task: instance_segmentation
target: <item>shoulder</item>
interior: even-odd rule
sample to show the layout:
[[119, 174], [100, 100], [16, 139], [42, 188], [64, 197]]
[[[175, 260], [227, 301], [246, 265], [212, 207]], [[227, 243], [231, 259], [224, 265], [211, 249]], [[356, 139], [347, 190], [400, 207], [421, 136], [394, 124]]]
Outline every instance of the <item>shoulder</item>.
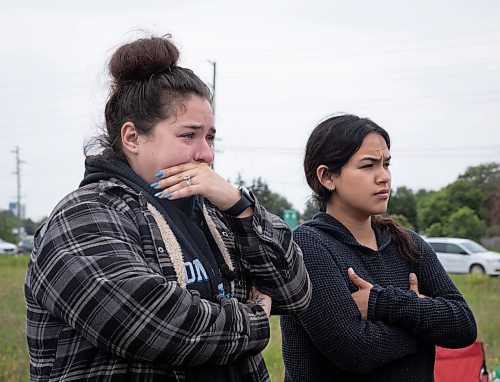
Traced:
[[341, 246], [341, 242], [333, 236], [313, 224], [306, 222], [296, 228], [293, 232], [293, 239], [301, 249], [305, 258], [309, 254], [316, 258], [322, 253], [325, 254], [336, 253], [338, 248]]
[[114, 211], [123, 215], [133, 215], [132, 210], [140, 208], [143, 203], [145, 207], [147, 202], [140, 203], [140, 195], [135, 192], [118, 181], [108, 180], [101, 180], [101, 181], [80, 187], [66, 195], [55, 207], [49, 217], [48, 222], [58, 216], [84, 216], [99, 211], [109, 210]]
[[425, 241], [423, 237], [417, 233], [409, 229], [405, 228], [403, 228], [405, 232], [409, 235], [410, 239], [417, 249], [421, 251], [424, 250], [429, 250], [429, 248], [432, 252], [432, 249], [429, 244]]
[[313, 225], [311, 224], [311, 220], [300, 225], [293, 230], [293, 237], [295, 241], [309, 241], [313, 239], [320, 239], [326, 236], [326, 234]]
[[408, 235], [410, 239], [412, 247], [412, 252], [416, 255], [418, 259], [422, 260], [430, 256], [436, 256], [434, 251], [430, 245], [426, 242], [422, 236], [415, 232], [407, 228], [403, 228]]

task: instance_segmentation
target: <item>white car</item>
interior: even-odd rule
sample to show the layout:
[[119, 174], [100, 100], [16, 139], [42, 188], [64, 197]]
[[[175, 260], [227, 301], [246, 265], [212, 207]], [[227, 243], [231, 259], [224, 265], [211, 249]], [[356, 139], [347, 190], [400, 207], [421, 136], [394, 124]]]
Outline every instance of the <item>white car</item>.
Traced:
[[474, 241], [468, 239], [458, 238], [434, 237], [426, 237], [425, 240], [429, 243], [436, 253], [445, 270], [449, 273], [455, 273], [486, 274], [493, 276], [500, 276], [500, 253], [490, 251]]
[[18, 250], [17, 246], [14, 244], [4, 241], [1, 238], [0, 240], [0, 254], [17, 254]]

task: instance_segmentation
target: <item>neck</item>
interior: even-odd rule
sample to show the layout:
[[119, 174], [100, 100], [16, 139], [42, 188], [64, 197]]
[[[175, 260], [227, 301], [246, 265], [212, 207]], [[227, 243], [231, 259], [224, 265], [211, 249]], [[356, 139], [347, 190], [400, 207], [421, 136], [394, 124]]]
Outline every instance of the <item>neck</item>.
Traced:
[[362, 245], [377, 251], [378, 247], [376, 240], [376, 237], [371, 224], [371, 216], [354, 216], [343, 210], [335, 208], [333, 205], [329, 204], [326, 208], [326, 213], [332, 216], [343, 224], [351, 233], [358, 242]]

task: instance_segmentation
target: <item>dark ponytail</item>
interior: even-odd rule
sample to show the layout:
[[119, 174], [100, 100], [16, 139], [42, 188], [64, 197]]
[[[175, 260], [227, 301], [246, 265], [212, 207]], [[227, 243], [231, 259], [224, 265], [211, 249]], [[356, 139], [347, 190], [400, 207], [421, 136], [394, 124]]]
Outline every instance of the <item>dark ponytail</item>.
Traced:
[[406, 229], [401, 226], [395, 221], [386, 216], [382, 215], [372, 215], [372, 223], [381, 228], [382, 229], [387, 229], [390, 233], [392, 238], [398, 247], [401, 254], [408, 260], [416, 262], [418, 260], [414, 255], [416, 248], [415, 244], [411, 236]]

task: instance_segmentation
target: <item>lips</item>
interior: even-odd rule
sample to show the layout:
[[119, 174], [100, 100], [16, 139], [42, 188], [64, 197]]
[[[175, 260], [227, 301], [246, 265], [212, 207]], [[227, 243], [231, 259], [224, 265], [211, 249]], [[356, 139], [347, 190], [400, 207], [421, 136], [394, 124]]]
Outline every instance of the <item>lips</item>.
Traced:
[[374, 195], [387, 195], [389, 194], [389, 190], [388, 189], [385, 189], [381, 190]]

